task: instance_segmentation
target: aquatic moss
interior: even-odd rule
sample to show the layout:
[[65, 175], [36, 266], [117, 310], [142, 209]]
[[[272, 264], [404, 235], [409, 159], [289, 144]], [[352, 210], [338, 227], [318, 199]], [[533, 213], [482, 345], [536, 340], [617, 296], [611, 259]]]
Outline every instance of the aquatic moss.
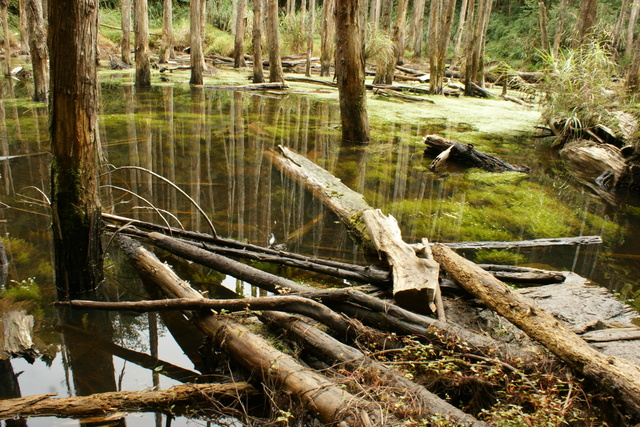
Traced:
[[511, 265], [516, 265], [521, 264], [527, 261], [527, 258], [524, 254], [516, 253], [506, 250], [502, 250], [494, 249], [492, 250], [480, 250], [475, 253], [475, 262], [479, 264], [488, 264]]

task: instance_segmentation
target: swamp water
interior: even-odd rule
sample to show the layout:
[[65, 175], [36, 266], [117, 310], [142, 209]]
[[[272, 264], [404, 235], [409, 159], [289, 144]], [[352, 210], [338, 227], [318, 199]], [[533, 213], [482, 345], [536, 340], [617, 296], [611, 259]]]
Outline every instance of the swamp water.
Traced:
[[[160, 86], [148, 91], [137, 91], [130, 85], [104, 81], [102, 87], [101, 144], [108, 167], [101, 179], [103, 211], [203, 232], [210, 231], [208, 223], [193, 204], [171, 186], [138, 169], [112, 169], [129, 164], [161, 174], [181, 188], [210, 216], [217, 234], [261, 245], [281, 245], [289, 251], [360, 263], [369, 262], [351, 240], [344, 226], [307, 192], [281, 175], [262, 154], [280, 143], [311, 158], [365, 196], [369, 204], [397, 217], [407, 242], [417, 242], [424, 237], [432, 241], [511, 240], [600, 234], [605, 242], [601, 246], [470, 252], [464, 254], [478, 262], [526, 265], [576, 272], [630, 299], [640, 294], [640, 248], [635, 243], [640, 232], [640, 208], [629, 206], [613, 208], [593, 196], [576, 181], [544, 143], [526, 136], [504, 136], [510, 119], [497, 120], [491, 128], [503, 134], [490, 134], [490, 127], [451, 120], [442, 105], [452, 105], [450, 100], [438, 99], [431, 112], [416, 115], [414, 104], [404, 106], [406, 114], [393, 102], [371, 99], [372, 143], [365, 147], [341, 147], [338, 100], [306, 95], [253, 94], [178, 86]], [[31, 365], [21, 358], [1, 362], [0, 382], [18, 384], [22, 395], [53, 393], [63, 396], [115, 390], [141, 390], [178, 384], [206, 363], [197, 354], [204, 339], [178, 316], [89, 313], [72, 320], [50, 307], [56, 296], [52, 276], [49, 210], [42, 203], [49, 187], [48, 120], [46, 107], [28, 102], [27, 89], [18, 83], [3, 81], [0, 108], [1, 177], [0, 234], [10, 261], [6, 294], [32, 302], [31, 311], [36, 317], [36, 346], [42, 355]], [[498, 174], [475, 170], [449, 170], [436, 175], [427, 169], [432, 159], [423, 157], [422, 136], [433, 133], [473, 144], [481, 150], [496, 154], [511, 163], [531, 166], [532, 174], [506, 173]], [[110, 240], [105, 265], [107, 281], [100, 293], [109, 301], [146, 299], [147, 293]], [[234, 292], [248, 296], [264, 293], [244, 283], [177, 259], [168, 259], [180, 276], [214, 297], [232, 297]], [[112, 424], [148, 425], [165, 422], [162, 415], [133, 415]], [[260, 265], [270, 271], [307, 282], [319, 281], [318, 277], [280, 267]], [[41, 418], [17, 423], [32, 426], [67, 425], [70, 421]], [[462, 108], [490, 108], [489, 101], [461, 100]], [[178, 418], [172, 425], [205, 425], [207, 421]], [[512, 116], [526, 114], [517, 107], [513, 107]]]

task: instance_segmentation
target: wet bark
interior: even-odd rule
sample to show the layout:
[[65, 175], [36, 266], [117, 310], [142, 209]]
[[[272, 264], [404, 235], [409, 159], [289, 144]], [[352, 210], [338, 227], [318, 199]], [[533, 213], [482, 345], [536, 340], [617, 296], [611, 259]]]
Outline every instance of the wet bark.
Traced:
[[134, 0], [134, 19], [135, 49], [136, 75], [135, 83], [136, 87], [141, 88], [151, 87], [149, 55], [148, 50], [148, 5], [147, 0]]
[[36, 102], [46, 102], [48, 97], [49, 73], [49, 63], [48, 50], [46, 44], [46, 34], [44, 24], [44, 18], [41, 0], [25, 0], [25, 11], [27, 15], [29, 26], [29, 43], [34, 82], [34, 92], [32, 100]]
[[159, 63], [166, 63], [175, 56], [173, 50], [173, 9], [172, 0], [163, 0], [163, 15], [162, 38]]
[[404, 54], [406, 38], [406, 19], [408, 4], [408, 0], [398, 0], [397, 13], [393, 31], [393, 39], [395, 44], [396, 60], [396, 64], [401, 65], [404, 63]]
[[101, 207], [98, 195], [98, 162], [99, 144], [98, 121], [98, 92], [96, 62], [98, 31], [98, 8], [96, 3], [88, 1], [62, 0], [49, 3], [49, 33], [48, 40], [51, 57], [51, 90], [50, 135], [53, 154], [51, 175], [52, 179], [51, 187], [56, 283], [59, 298], [79, 297], [96, 289], [103, 277], [102, 261], [103, 255], [100, 241], [101, 219]]
[[634, 418], [640, 418], [640, 367], [623, 359], [607, 356], [595, 350], [557, 319], [527, 298], [512, 291], [489, 273], [442, 245], [436, 244], [432, 247], [434, 257], [453, 278], [488, 307], [497, 312], [547, 348], [573, 369], [598, 384], [619, 400]]
[[338, 3], [335, 10], [336, 24], [336, 75], [339, 93], [341, 122], [342, 126], [342, 142], [349, 143], [368, 144], [370, 139], [369, 131], [369, 124], [366, 106], [366, 89], [364, 83], [365, 74], [364, 69], [363, 35], [360, 16], [364, 0], [346, 0]]
[[267, 1], [266, 13], [267, 41], [269, 53], [269, 81], [273, 83], [276, 82], [284, 82], [284, 78], [280, 52], [279, 27], [278, 10], [278, 3], [274, 1]]
[[253, 83], [264, 83], [263, 63], [262, 40], [263, 10], [264, 0], [253, 0], [253, 23], [252, 38], [253, 60]]
[[131, 34], [131, 26], [132, 4], [132, 0], [122, 0], [121, 11], [121, 25], [122, 29], [121, 52], [121, 57], [122, 61], [126, 64], [131, 65], [131, 42], [130, 38]]

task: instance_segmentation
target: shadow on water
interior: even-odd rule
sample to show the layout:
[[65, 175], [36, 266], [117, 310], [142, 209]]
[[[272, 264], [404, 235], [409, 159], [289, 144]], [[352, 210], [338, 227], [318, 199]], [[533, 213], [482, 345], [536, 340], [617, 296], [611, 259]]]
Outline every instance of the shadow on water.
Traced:
[[[614, 210], [587, 192], [542, 145], [521, 137], [474, 136], [474, 144], [488, 147], [511, 163], [530, 165], [533, 174], [494, 174], [476, 170], [449, 170], [437, 175], [427, 169], [431, 159], [424, 158], [419, 140], [427, 133], [464, 135], [462, 127], [439, 119], [427, 124], [380, 123], [372, 131], [373, 144], [365, 147], [340, 146], [338, 101], [319, 100], [307, 96], [258, 94], [166, 86], [138, 92], [131, 85], [102, 84], [101, 144], [104, 158], [112, 166], [135, 165], [156, 172], [184, 189], [211, 219], [218, 234], [262, 245], [271, 245], [306, 254], [362, 263], [365, 258], [338, 219], [300, 186], [283, 177], [262, 154], [281, 143], [309, 157], [343, 180], [349, 187], [364, 194], [370, 204], [396, 216], [408, 242], [416, 242], [425, 237], [432, 241], [507, 240], [602, 234], [605, 245], [574, 248], [466, 252], [467, 256], [477, 261], [542, 266], [546, 268], [572, 270], [630, 298], [640, 293], [640, 247], [634, 244], [639, 230], [640, 208], [628, 206]], [[57, 393], [62, 396], [113, 390], [134, 390], [175, 385], [197, 372], [212, 372], [211, 363], [197, 353], [204, 340], [180, 315], [141, 316], [89, 313], [67, 317], [50, 306], [55, 297], [51, 264], [50, 221], [45, 196], [49, 183], [49, 155], [32, 155], [48, 151], [47, 107], [29, 102], [25, 89], [8, 80], [0, 82], [0, 169], [1, 177], [0, 234], [10, 260], [6, 288], [37, 286], [30, 308], [37, 316], [37, 348], [44, 355], [31, 366], [19, 359], [0, 362], [3, 395]], [[208, 221], [177, 189], [140, 170], [126, 169], [101, 176], [103, 211], [209, 233]], [[180, 260], [167, 258], [180, 275], [215, 297], [264, 294], [259, 290], [216, 272]], [[147, 299], [147, 292], [116, 249], [109, 247], [106, 267], [108, 281], [100, 290], [105, 300], [117, 301]], [[277, 266], [261, 265], [273, 272], [316, 282], [320, 278]], [[114, 423], [160, 422], [133, 414]], [[55, 419], [27, 420], [29, 426], [53, 424]], [[173, 425], [189, 425], [188, 419], [177, 419]]]

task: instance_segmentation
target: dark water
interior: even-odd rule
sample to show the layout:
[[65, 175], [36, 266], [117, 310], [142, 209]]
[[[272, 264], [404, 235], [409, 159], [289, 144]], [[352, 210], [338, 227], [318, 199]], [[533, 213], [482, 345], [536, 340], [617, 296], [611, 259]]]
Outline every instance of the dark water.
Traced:
[[[288, 96], [167, 87], [138, 92], [129, 85], [106, 81], [102, 87], [101, 145], [108, 166], [102, 178], [103, 211], [205, 232], [211, 229], [199, 210], [173, 187], [141, 170], [112, 168], [127, 165], [141, 166], [165, 177], [183, 189], [211, 219], [218, 234], [262, 245], [283, 244], [290, 251], [356, 262], [367, 262], [338, 219], [299, 186], [283, 177], [263, 153], [281, 143], [309, 157], [343, 180], [349, 187], [364, 194], [370, 204], [396, 216], [407, 241], [512, 240], [599, 234], [606, 242], [600, 246], [475, 253], [465, 254], [479, 261], [499, 261], [574, 271], [631, 299], [640, 293], [640, 250], [636, 243], [640, 210], [631, 206], [611, 207], [583, 187], [544, 144], [530, 138], [474, 134], [473, 143], [512, 162], [532, 166], [531, 176], [450, 170], [440, 174], [430, 173], [420, 140], [426, 133], [459, 134], [461, 126], [441, 120], [416, 124], [374, 122], [370, 147], [341, 147], [338, 102], [293, 95]], [[140, 390], [158, 386], [165, 388], [185, 380], [185, 372], [171, 369], [172, 364], [194, 372], [202, 367], [196, 352], [203, 338], [177, 318], [92, 313], [75, 319], [50, 307], [55, 295], [51, 265], [50, 220], [44, 197], [49, 187], [48, 120], [46, 107], [27, 102], [27, 89], [14, 81], [0, 84], [4, 101], [0, 102], [1, 184], [0, 234], [10, 259], [8, 287], [32, 279], [39, 290], [37, 347], [45, 354], [31, 365], [21, 359], [11, 359], [6, 378], [17, 379], [22, 395], [56, 392], [62, 396], [114, 390]], [[110, 247], [106, 263], [107, 283], [100, 291], [109, 301], [145, 299], [147, 293], [117, 251]], [[179, 260], [169, 260], [181, 276], [214, 295], [227, 296], [232, 292], [257, 296], [257, 290], [239, 281]], [[130, 424], [164, 422], [153, 415], [133, 415], [126, 418]], [[272, 270], [308, 281], [320, 279], [270, 266]], [[64, 422], [48, 419], [27, 420], [31, 426]], [[204, 423], [179, 419], [174, 425]]]

